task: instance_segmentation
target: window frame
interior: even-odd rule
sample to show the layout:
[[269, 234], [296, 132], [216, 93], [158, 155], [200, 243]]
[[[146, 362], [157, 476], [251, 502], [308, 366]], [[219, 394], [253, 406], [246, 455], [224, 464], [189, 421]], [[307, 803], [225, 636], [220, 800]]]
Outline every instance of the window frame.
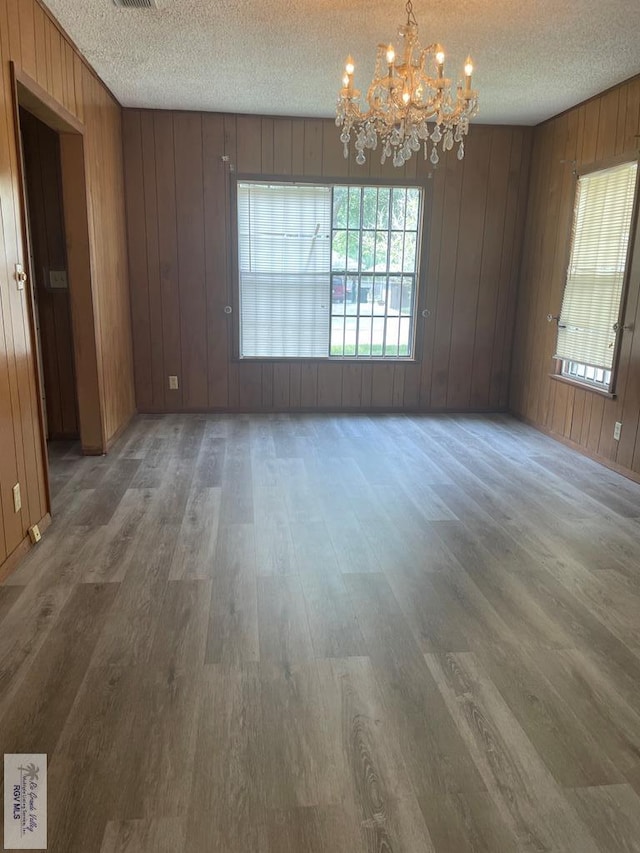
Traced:
[[[428, 240], [432, 201], [428, 178], [403, 177], [399, 181], [391, 178], [344, 176], [333, 177], [306, 175], [280, 175], [233, 172], [230, 176], [230, 259], [232, 280], [230, 306], [233, 319], [231, 326], [231, 358], [233, 362], [259, 364], [263, 363], [282, 364], [300, 363], [315, 364], [376, 364], [418, 363], [422, 362], [425, 321], [426, 317], [426, 274], [429, 244]], [[417, 231], [418, 241], [415, 279], [416, 285], [411, 331], [413, 344], [413, 353], [409, 356], [331, 356], [328, 352], [327, 356], [240, 356], [240, 284], [238, 250], [238, 184], [245, 182], [292, 184], [304, 184], [314, 186], [405, 187], [422, 189], [422, 200]], [[331, 300], [331, 282], [329, 282], [329, 297]], [[329, 310], [329, 322], [332, 316]]]
[[631, 217], [623, 281], [617, 320], [619, 330], [616, 336], [615, 347], [612, 361], [610, 382], [608, 386], [574, 377], [564, 372], [564, 362], [580, 363], [575, 360], [558, 358], [554, 358], [554, 370], [549, 374], [551, 378], [593, 393], [615, 399], [624, 326], [624, 318], [626, 313], [634, 250], [640, 247], [635, 245], [638, 230], [640, 206], [640, 156], [636, 154], [630, 157], [628, 153], [603, 159], [580, 168], [574, 167], [573, 192], [569, 209], [565, 250], [564, 281], [560, 297], [560, 307], [554, 319], [558, 322], [567, 281], [567, 277], [571, 255], [572, 237], [578, 181], [582, 177], [634, 162], [638, 164]]

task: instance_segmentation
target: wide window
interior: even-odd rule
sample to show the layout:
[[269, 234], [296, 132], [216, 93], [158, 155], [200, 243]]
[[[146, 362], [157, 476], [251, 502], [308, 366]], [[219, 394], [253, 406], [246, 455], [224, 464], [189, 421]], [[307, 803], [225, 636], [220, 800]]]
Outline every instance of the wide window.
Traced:
[[583, 175], [578, 179], [572, 231], [570, 258], [558, 328], [556, 358], [561, 359], [561, 373], [565, 376], [592, 386], [610, 390], [619, 336], [619, 325], [626, 273], [637, 176], [637, 161]]
[[239, 353], [242, 358], [409, 358], [413, 356], [422, 190], [416, 187], [323, 185], [239, 181], [237, 185], [240, 334]]

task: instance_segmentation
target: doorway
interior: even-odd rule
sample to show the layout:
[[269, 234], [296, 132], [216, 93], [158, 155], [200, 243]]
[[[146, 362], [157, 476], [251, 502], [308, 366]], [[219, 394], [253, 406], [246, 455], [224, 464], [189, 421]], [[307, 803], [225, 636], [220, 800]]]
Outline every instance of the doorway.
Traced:
[[48, 449], [56, 450], [72, 441], [75, 454], [100, 455], [106, 452], [98, 363], [86, 181], [84, 125], [26, 74], [11, 63], [18, 162], [21, 176], [23, 233], [25, 241], [23, 256], [29, 263], [27, 281], [32, 339], [40, 400], [40, 436], [46, 476], [48, 482]]
[[34, 314], [40, 376], [40, 390], [46, 437], [50, 452], [80, 439], [74, 353], [65, 232], [59, 134], [21, 106], [19, 113], [25, 185]]

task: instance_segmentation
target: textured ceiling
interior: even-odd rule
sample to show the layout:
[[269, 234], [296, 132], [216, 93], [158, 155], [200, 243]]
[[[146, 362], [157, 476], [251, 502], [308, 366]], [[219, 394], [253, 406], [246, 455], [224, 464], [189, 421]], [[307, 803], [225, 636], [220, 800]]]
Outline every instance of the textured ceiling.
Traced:
[[[158, 0], [158, 10], [117, 9], [111, 0], [45, 0], [49, 8], [123, 105], [282, 115], [332, 116], [345, 57], [350, 52], [356, 61], [356, 85], [365, 91], [373, 72], [376, 43], [396, 41], [397, 26], [404, 20], [404, 2], [367, 0]], [[459, 77], [466, 54], [471, 51], [477, 70], [473, 83], [480, 93], [480, 122], [534, 124], [640, 72], [640, 0], [454, 0], [438, 3], [413, 0], [423, 45], [439, 40], [447, 51], [447, 75]]]

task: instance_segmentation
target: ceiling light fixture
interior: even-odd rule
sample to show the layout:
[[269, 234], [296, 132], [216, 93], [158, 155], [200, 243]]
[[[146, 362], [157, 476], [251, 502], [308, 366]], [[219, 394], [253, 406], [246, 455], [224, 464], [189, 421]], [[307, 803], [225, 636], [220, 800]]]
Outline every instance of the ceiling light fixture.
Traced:
[[[356, 162], [361, 165], [366, 162], [365, 149], [376, 150], [379, 141], [382, 147], [381, 163], [392, 156], [394, 166], [401, 167], [421, 146], [433, 165], [439, 162], [438, 146], [448, 152], [458, 143], [457, 157], [462, 160], [464, 156], [464, 137], [469, 131], [469, 121], [478, 111], [478, 93], [472, 89], [473, 64], [468, 56], [464, 68], [464, 83], [458, 83], [455, 99], [451, 92], [451, 80], [444, 76], [445, 55], [442, 46], [436, 43], [422, 49], [418, 39], [418, 27], [411, 0], [406, 3], [407, 20], [397, 31], [404, 42], [403, 50], [397, 55], [392, 44], [378, 46], [375, 73], [367, 93], [368, 110], [362, 111], [359, 104], [360, 92], [353, 87], [354, 63], [350, 55], [347, 60], [337, 107], [336, 125], [343, 128], [340, 137], [344, 145], [344, 157], [348, 157], [352, 130], [355, 134]], [[435, 76], [431, 76], [426, 68], [431, 62]]]

